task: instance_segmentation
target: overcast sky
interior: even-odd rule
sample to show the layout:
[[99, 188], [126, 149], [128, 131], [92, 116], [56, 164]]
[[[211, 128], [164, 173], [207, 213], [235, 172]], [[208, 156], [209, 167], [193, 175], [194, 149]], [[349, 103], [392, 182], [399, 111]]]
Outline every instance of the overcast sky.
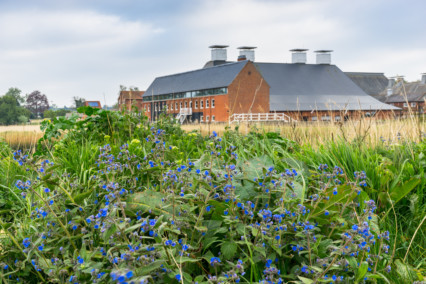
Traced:
[[71, 105], [73, 96], [83, 97], [87, 100], [99, 100], [110, 105], [116, 102], [120, 85], [135, 86], [144, 91], [155, 77], [200, 68], [210, 59], [209, 44], [228, 44], [228, 60], [235, 60], [238, 55], [237, 47], [244, 45], [256, 46], [256, 61], [267, 62], [290, 62], [291, 56], [288, 50], [294, 48], [309, 48], [308, 63], [314, 63], [315, 59], [312, 51], [319, 49], [333, 49], [332, 62], [344, 71], [384, 72], [386, 76], [404, 75], [408, 81], [418, 80], [421, 73], [426, 71], [426, 1], [422, 0], [320, 0], [209, 0], [16, 0], [0, 0], [0, 95], [5, 93], [10, 87], [18, 87], [25, 94], [38, 90], [46, 94], [49, 100], [61, 107]]

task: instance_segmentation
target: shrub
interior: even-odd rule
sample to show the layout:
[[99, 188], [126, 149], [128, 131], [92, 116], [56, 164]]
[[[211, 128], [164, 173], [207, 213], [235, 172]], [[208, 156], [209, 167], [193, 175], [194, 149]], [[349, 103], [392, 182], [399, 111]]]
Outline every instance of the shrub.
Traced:
[[[375, 213], [376, 203], [362, 195], [367, 178], [364, 172], [356, 172], [351, 179], [339, 167], [329, 168], [324, 163], [306, 179], [295, 170], [277, 167], [266, 155], [247, 160], [239, 160], [239, 149], [213, 133], [203, 147], [203, 156], [192, 159], [183, 159], [174, 142], [180, 141], [162, 129], [142, 125], [139, 130], [144, 139], [131, 139], [119, 147], [114, 142], [97, 148], [96, 172], [83, 186], [76, 175], [70, 175], [48, 159], [26, 156], [21, 152], [15, 152], [14, 159], [36, 177], [17, 180], [16, 187], [26, 204], [24, 209], [16, 213], [14, 224], [1, 223], [9, 238], [3, 240], [2, 277], [28, 282], [117, 283], [247, 283], [251, 282], [280, 283], [290, 281], [306, 283], [323, 282], [361, 282], [367, 279], [385, 279], [390, 269], [391, 261], [388, 232], [380, 232]], [[183, 139], [196, 135], [188, 134]]]

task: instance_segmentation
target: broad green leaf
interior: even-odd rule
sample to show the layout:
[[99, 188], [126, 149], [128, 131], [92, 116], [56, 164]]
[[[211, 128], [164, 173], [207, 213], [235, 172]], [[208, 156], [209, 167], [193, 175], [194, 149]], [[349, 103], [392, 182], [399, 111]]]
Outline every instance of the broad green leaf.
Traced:
[[356, 283], [357, 283], [363, 279], [367, 272], [368, 268], [368, 263], [365, 261], [363, 261], [358, 268], [356, 275]]
[[237, 247], [236, 243], [231, 241], [226, 241], [228, 242], [224, 242], [221, 247], [222, 256], [226, 259], [230, 259], [234, 256], [237, 251]]
[[304, 277], [298, 276], [298, 277], [302, 282], [306, 284], [310, 284], [314, 282], [312, 281], [314, 280], [310, 279]]
[[421, 181], [421, 179], [417, 178], [412, 178], [403, 184], [399, 186], [393, 187], [390, 191], [390, 195], [395, 205], [398, 202], [415, 188]]

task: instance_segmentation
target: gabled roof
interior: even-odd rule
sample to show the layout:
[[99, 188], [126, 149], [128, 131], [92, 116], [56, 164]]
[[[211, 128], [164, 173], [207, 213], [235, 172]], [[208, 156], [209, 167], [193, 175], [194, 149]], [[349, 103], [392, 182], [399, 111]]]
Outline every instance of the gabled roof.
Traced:
[[254, 63], [264, 78], [270, 86], [270, 111], [303, 111], [322, 110], [326, 111], [331, 110], [395, 110], [400, 109], [393, 106], [382, 103], [368, 95], [337, 67], [335, 65], [315, 64], [296, 64], [274, 63], [258, 63]]
[[145, 92], [144, 96], [151, 96], [190, 91], [225, 87], [229, 86], [242, 69], [247, 63], [248, 61], [237, 62], [224, 64], [218, 66], [210, 67], [172, 75], [160, 77], [157, 77]]
[[89, 106], [94, 108], [98, 108], [100, 109], [102, 108], [101, 105], [100, 101], [85, 101], [84, 104], [85, 106]]
[[[418, 102], [422, 101], [426, 99], [426, 84], [422, 84], [421, 82], [405, 83], [398, 82], [393, 86], [392, 91], [393, 94], [387, 97], [386, 98], [386, 103], [411, 102]], [[385, 91], [383, 94], [386, 95]]]
[[382, 73], [376, 73], [354, 72], [345, 72], [346, 75], [366, 93], [371, 96], [372, 96], [381, 101], [384, 102], [383, 97], [379, 95], [385, 90], [388, 84], [388, 78]]

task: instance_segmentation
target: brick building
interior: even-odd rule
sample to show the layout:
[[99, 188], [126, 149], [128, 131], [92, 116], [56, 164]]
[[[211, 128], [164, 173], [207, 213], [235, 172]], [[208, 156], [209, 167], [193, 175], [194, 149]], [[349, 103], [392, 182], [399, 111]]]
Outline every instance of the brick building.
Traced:
[[426, 112], [426, 74], [422, 74], [421, 80], [417, 82], [404, 83], [403, 78], [390, 78], [388, 88], [381, 93], [382, 100], [388, 104], [401, 108], [403, 113], [409, 112], [422, 114]]
[[162, 113], [174, 114], [182, 121], [214, 122], [219, 121], [223, 122], [242, 117], [247, 120], [274, 120], [279, 119], [288, 121], [292, 119], [308, 121], [324, 120], [322, 121], [337, 120], [363, 115], [390, 115], [397, 107], [380, 102], [367, 94], [336, 66], [331, 64], [330, 50], [317, 50], [317, 64], [306, 64], [306, 49], [292, 49], [292, 63], [266, 63], [256, 62], [254, 58], [254, 47], [241, 47], [238, 61], [234, 62], [227, 61], [226, 54], [226, 46], [212, 46], [212, 59], [201, 69], [156, 78], [149, 87], [143, 97], [142, 107], [149, 118], [154, 121]]
[[142, 108], [142, 98], [145, 91], [135, 91], [129, 90], [131, 91], [122, 90], [119, 95], [118, 102], [118, 109], [120, 110], [124, 110], [131, 111], [132, 107], [132, 106], [136, 106], [140, 111]]
[[100, 101], [85, 101], [84, 104], [85, 106], [89, 106], [93, 108], [103, 109], [102, 108]]

